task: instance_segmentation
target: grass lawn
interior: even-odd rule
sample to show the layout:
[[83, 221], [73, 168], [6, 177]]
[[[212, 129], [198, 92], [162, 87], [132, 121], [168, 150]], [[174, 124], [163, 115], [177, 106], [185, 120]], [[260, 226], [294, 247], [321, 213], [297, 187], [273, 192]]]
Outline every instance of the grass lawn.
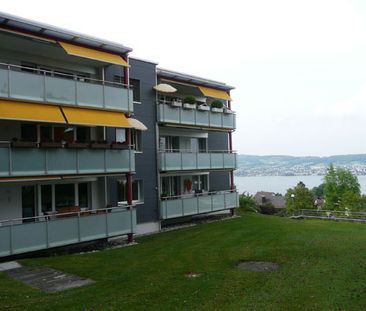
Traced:
[[[0, 272], [0, 310], [198, 310], [366, 310], [366, 225], [310, 220], [296, 220], [252, 214], [246, 214], [241, 217], [163, 233], [138, 239], [138, 245], [92, 253], [23, 260], [22, 264], [47, 266], [96, 280], [94, 284], [53, 294], [45, 293], [12, 280]], [[272, 272], [253, 272], [236, 269], [239, 260], [257, 260], [274, 261], [281, 265], [280, 269]], [[184, 275], [191, 272], [202, 273], [200, 278], [188, 278]]]

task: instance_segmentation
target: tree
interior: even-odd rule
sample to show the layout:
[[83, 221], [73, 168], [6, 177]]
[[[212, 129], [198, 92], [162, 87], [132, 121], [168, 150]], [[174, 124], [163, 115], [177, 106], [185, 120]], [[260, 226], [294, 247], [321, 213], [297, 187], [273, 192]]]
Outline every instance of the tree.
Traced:
[[306, 187], [304, 183], [300, 181], [294, 188], [289, 188], [286, 193], [285, 196], [285, 205], [288, 212], [292, 212], [299, 209], [309, 209], [314, 208], [314, 198], [312, 192]]
[[314, 197], [319, 198], [325, 197], [324, 196], [324, 183], [323, 183], [316, 187], [313, 187], [311, 190], [314, 196]]
[[360, 186], [357, 177], [350, 171], [346, 169], [340, 167], [336, 168], [331, 164], [327, 169], [326, 174], [324, 178], [324, 186], [325, 208], [332, 210], [343, 210], [347, 208], [351, 210], [357, 210], [361, 208], [361, 195]]

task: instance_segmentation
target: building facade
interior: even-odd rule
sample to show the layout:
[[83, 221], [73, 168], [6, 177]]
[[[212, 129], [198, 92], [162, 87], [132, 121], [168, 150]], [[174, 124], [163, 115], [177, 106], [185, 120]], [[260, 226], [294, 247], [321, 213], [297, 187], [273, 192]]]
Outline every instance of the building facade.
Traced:
[[236, 167], [236, 155], [232, 149], [231, 133], [235, 128], [235, 114], [231, 109], [230, 86], [222, 83], [158, 68], [154, 63], [129, 57], [131, 49], [124, 46], [5, 14], [0, 13], [0, 257], [8, 256], [127, 234], [131, 241], [132, 235], [159, 231], [162, 225], [199, 214], [234, 209], [237, 205], [238, 198], [233, 179], [233, 171]]

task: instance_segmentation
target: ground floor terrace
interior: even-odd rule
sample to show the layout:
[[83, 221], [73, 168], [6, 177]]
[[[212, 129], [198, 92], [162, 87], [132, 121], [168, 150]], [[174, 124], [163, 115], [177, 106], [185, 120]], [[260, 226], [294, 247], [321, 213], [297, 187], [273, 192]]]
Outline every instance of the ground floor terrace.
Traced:
[[[126, 190], [120, 186], [117, 190], [118, 202], [111, 202], [108, 196], [108, 176], [80, 176], [72, 178], [57, 177], [44, 179], [40, 178], [18, 180], [13, 182], [0, 183], [0, 257], [35, 251], [121, 235], [134, 233], [136, 227], [136, 210], [127, 204]], [[120, 180], [125, 180], [125, 176], [120, 176]], [[127, 183], [122, 183], [125, 188]]]

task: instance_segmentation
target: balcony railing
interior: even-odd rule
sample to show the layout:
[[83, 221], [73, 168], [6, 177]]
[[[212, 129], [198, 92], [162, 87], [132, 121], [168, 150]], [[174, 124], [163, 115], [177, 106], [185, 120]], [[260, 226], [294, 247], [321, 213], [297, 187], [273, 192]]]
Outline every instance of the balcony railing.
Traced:
[[8, 144], [3, 144], [0, 148], [0, 177], [23, 176], [41, 176], [65, 174], [102, 173], [127, 172], [135, 170], [135, 166], [134, 151], [129, 149], [125, 150], [115, 150], [107, 149], [103, 150], [93, 149], [45, 148], [13, 148]]
[[0, 97], [49, 103], [72, 105], [83, 107], [91, 107], [95, 108], [119, 110], [129, 112], [133, 111], [133, 101], [132, 91], [126, 85], [93, 79], [67, 74], [7, 64], [0, 63]]
[[214, 112], [210, 110], [199, 110], [198, 108], [190, 109], [185, 109], [181, 107], [174, 107], [168, 102], [158, 102], [158, 121], [164, 123], [168, 123], [201, 127], [210, 128], [233, 130], [236, 128], [236, 116], [234, 113], [218, 112]]
[[225, 151], [196, 152], [191, 152], [176, 150], [176, 152], [170, 152], [160, 151], [160, 171], [171, 171], [194, 170], [210, 170], [237, 169], [237, 157], [236, 153]]
[[205, 194], [187, 195], [183, 196], [167, 197], [161, 199], [160, 204], [160, 217], [163, 219], [167, 219], [180, 217], [199, 214], [213, 212], [223, 210], [230, 209], [238, 207], [238, 193], [234, 190], [230, 190], [228, 191], [210, 192]]
[[136, 210], [119, 207], [112, 208], [93, 210], [82, 212], [50, 216], [41, 216], [28, 218], [0, 221], [0, 257], [41, 250], [104, 238], [132, 233], [136, 230]]

